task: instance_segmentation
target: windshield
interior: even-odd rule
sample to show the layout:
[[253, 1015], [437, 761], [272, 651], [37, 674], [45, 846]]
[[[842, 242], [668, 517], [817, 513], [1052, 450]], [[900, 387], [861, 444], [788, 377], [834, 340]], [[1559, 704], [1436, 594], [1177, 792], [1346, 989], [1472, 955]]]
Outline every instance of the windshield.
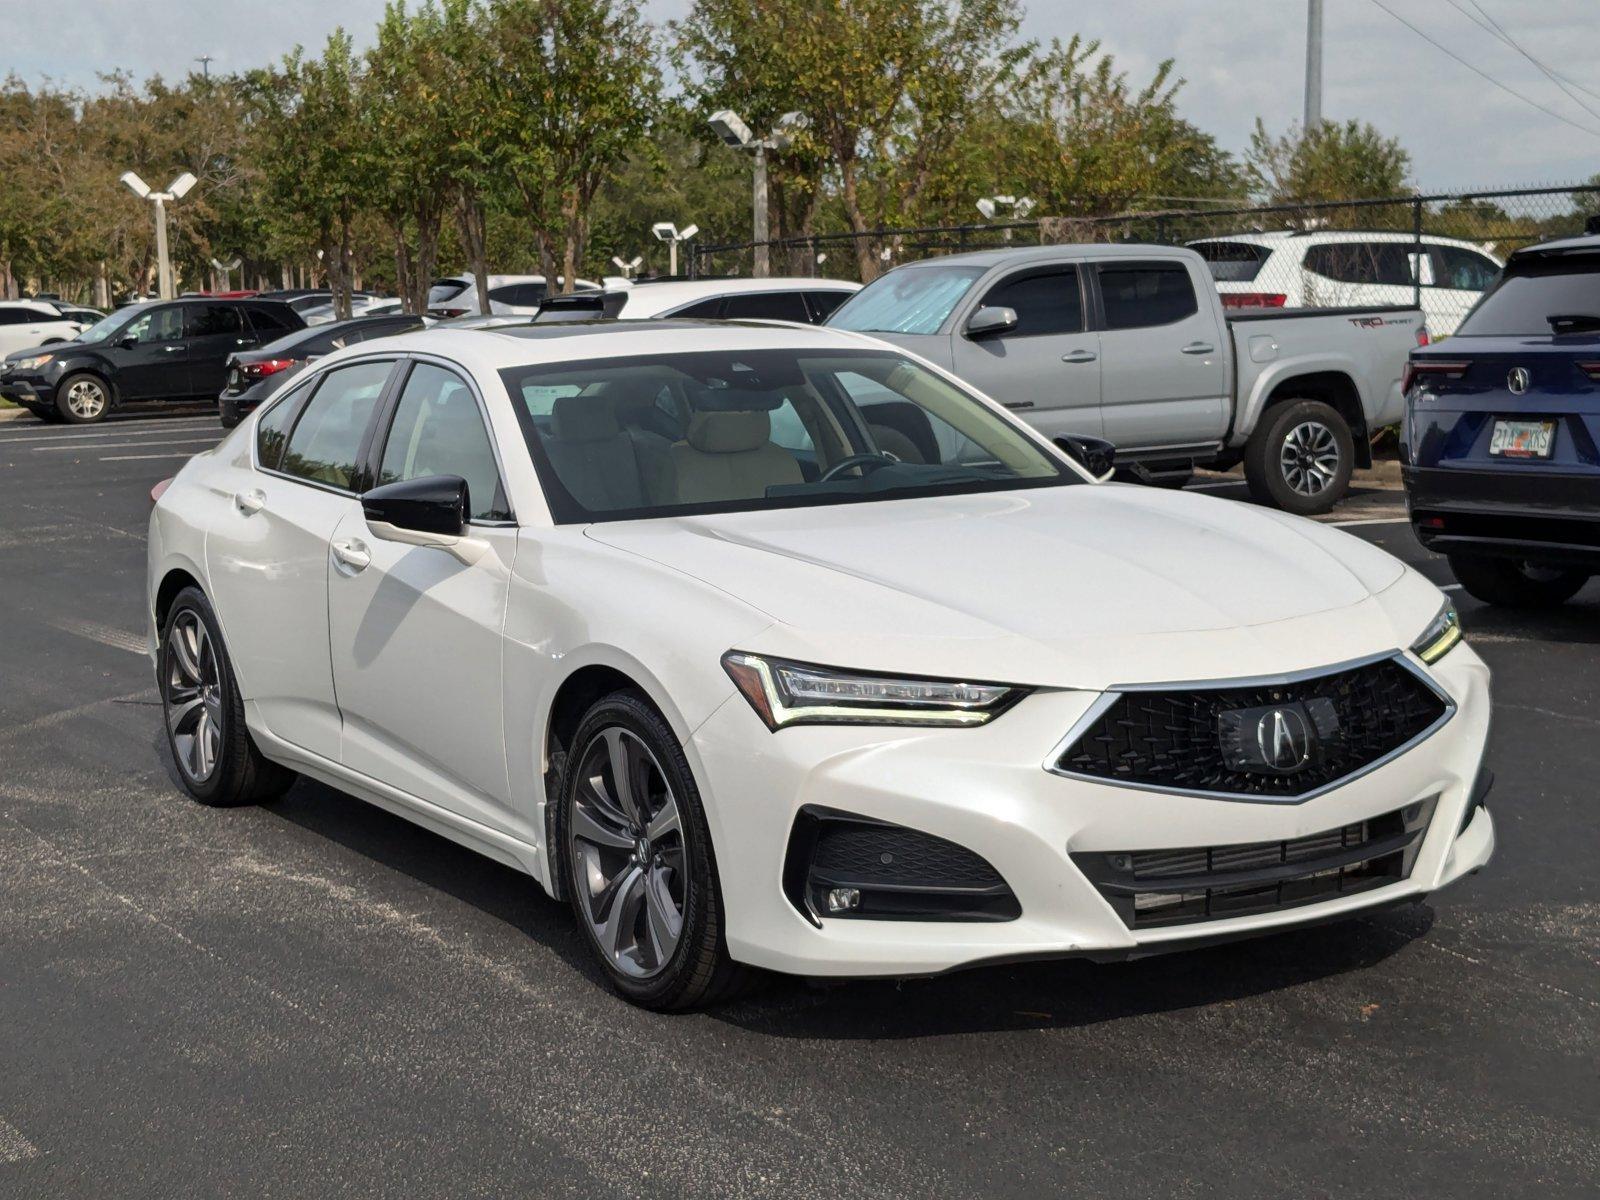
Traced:
[[834, 312], [825, 323], [829, 326], [859, 332], [883, 332], [922, 335], [937, 333], [956, 305], [984, 273], [983, 268], [946, 266], [918, 266], [892, 271], [857, 292]]
[[1584, 262], [1533, 264], [1505, 275], [1485, 293], [1461, 323], [1454, 336], [1540, 336], [1600, 330], [1600, 261], [1591, 258]]
[[80, 343], [95, 343], [108, 340], [145, 312], [151, 305], [147, 303], [128, 306], [100, 319], [79, 333], [72, 341]]
[[520, 418], [554, 518], [565, 523], [753, 510], [1062, 485], [1080, 479], [1027, 432], [945, 379], [891, 351], [766, 350], [705, 352], [511, 368], [501, 372]]

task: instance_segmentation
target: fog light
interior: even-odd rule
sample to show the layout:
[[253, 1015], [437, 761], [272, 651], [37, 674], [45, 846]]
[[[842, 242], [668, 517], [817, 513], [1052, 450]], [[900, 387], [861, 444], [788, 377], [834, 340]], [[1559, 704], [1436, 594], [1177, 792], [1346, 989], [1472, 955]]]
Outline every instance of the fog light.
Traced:
[[860, 890], [855, 888], [833, 888], [828, 891], [826, 897], [827, 906], [830, 913], [843, 913], [858, 909], [861, 898]]

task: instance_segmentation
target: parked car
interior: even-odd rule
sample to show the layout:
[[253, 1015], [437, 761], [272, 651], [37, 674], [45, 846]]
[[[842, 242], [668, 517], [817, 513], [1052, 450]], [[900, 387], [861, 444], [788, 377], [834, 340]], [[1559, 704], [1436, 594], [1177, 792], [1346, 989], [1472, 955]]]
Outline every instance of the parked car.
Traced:
[[1369, 432], [1401, 419], [1400, 378], [1408, 351], [1425, 336], [1420, 311], [1402, 307], [1347, 310], [1337, 313], [1224, 310], [1202, 257], [1193, 251], [1171, 246], [1090, 244], [1033, 247], [951, 256], [895, 268], [853, 296], [828, 319], [829, 326], [873, 334], [921, 354], [1004, 404], [1047, 435], [1072, 434], [1104, 438], [1116, 446], [1117, 460], [1138, 479], [1181, 485], [1197, 465], [1225, 469], [1242, 461], [1252, 494], [1259, 500], [1299, 514], [1324, 513], [1345, 493], [1354, 465], [1370, 465]]
[[107, 315], [103, 311], [91, 308], [72, 305], [64, 302], [54, 302], [57, 311], [63, 319], [76, 324], [83, 328], [87, 328], [101, 320]]
[[87, 423], [101, 420], [113, 407], [129, 401], [211, 399], [222, 389], [228, 356], [303, 327], [302, 319], [285, 303], [258, 299], [238, 300], [184, 299], [123, 307], [69, 342], [13, 352], [0, 363], [0, 395], [26, 406], [40, 419]]
[[[543, 275], [520, 275], [492, 274], [487, 277], [489, 313], [511, 313], [532, 316], [550, 293]], [[479, 313], [481, 309], [475, 277], [469, 273], [433, 280], [427, 300], [427, 310], [430, 316], [445, 319]], [[594, 282], [579, 278], [575, 283], [576, 289], [594, 291], [600, 288]]]
[[[1217, 498], [1095, 483], [1065, 453], [945, 372], [887, 344], [829, 329], [671, 321], [415, 333], [343, 350], [316, 364], [160, 490], [149, 524], [148, 620], [168, 746], [190, 796], [217, 806], [273, 797], [301, 771], [491, 856], [568, 900], [601, 973], [630, 1001], [663, 1009], [717, 1001], [757, 967], [811, 976], [921, 976], [996, 960], [1084, 955], [1116, 959], [1353, 916], [1424, 896], [1484, 866], [1495, 845], [1481, 768], [1490, 720], [1487, 668], [1460, 639], [1453, 609], [1423, 574], [1340, 530]], [[886, 453], [856, 395], [869, 386], [924, 424], [960, 435], [957, 454], [916, 464]], [[659, 415], [681, 422], [676, 442], [656, 432]]]
[[[307, 297], [295, 307], [309, 327], [335, 321], [335, 307], [331, 297], [319, 297], [314, 304]], [[392, 298], [366, 293], [357, 293], [352, 296], [351, 307], [351, 316], [380, 315], [378, 310], [391, 308], [398, 311], [402, 306]]]
[[1517, 607], [1559, 604], [1574, 595], [1600, 568], [1600, 291], [1600, 236], [1547, 242], [1513, 252], [1499, 281], [1490, 288], [1448, 341], [1413, 353], [1407, 377], [1407, 416], [1402, 435], [1402, 469], [1413, 527], [1424, 547], [1447, 554], [1454, 574], [1468, 592], [1486, 602]]
[[316, 325], [290, 333], [257, 349], [241, 350], [227, 358], [225, 384], [217, 402], [222, 426], [229, 429], [308, 365], [333, 351], [368, 340], [421, 329], [425, 319], [414, 315], [356, 317], [345, 321]]
[[1417, 300], [1419, 275], [1421, 307], [1431, 335], [1447, 337], [1500, 271], [1501, 263], [1485, 245], [1425, 234], [1419, 251], [1416, 236], [1402, 231], [1312, 231], [1245, 233], [1197, 240], [1188, 244], [1207, 260], [1226, 308], [1361, 307], [1375, 305], [1410, 305]]
[[[625, 320], [671, 317], [721, 320], [760, 319], [820, 324], [862, 285], [854, 282], [801, 277], [771, 278], [731, 278], [634, 282], [630, 288], [603, 292], [605, 315]], [[546, 318], [548, 309], [566, 302], [579, 310], [589, 297], [577, 295], [553, 298], [540, 313], [540, 318]]]
[[471, 313], [466, 315], [435, 321], [431, 327], [439, 330], [462, 329], [492, 329], [506, 326], [531, 324], [532, 319], [528, 315], [513, 313]]
[[68, 317], [59, 311], [51, 302], [35, 301], [0, 301], [0, 355], [16, 351], [69, 340], [79, 334], [86, 325], [82, 322]]

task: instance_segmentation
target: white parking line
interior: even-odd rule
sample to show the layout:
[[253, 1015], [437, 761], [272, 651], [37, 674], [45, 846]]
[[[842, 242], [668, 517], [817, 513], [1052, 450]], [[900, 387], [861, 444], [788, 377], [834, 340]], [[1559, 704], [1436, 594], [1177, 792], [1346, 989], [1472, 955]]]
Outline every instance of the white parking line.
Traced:
[[39, 1152], [36, 1147], [23, 1136], [19, 1131], [4, 1120], [0, 1118], [0, 1164], [9, 1164], [19, 1162], [36, 1156]]
[[141, 455], [111, 456], [101, 456], [95, 461], [106, 462], [114, 462], [180, 458], [186, 460], [193, 457], [194, 453], [178, 452]]
[[49, 624], [58, 629], [111, 647], [142, 655], [147, 652], [146, 639], [142, 636], [96, 622], [63, 617], [50, 620]]
[[64, 433], [56, 427], [47, 432], [25, 436], [0, 436], [0, 444], [38, 444], [56, 442], [75, 442], [86, 443], [105, 438], [126, 437], [140, 437], [148, 434], [193, 433], [215, 431], [220, 438], [225, 432], [215, 420], [188, 424], [164, 422], [160, 424], [134, 427], [96, 428], [80, 432]]
[[1410, 522], [1408, 516], [1356, 519], [1330, 521], [1325, 523], [1337, 527], [1345, 527], [1390, 524], [1402, 524]]
[[33, 447], [30, 451], [35, 453], [52, 452], [78, 452], [82, 450], [94, 451], [103, 449], [192, 444], [216, 444], [217, 438], [198, 434], [192, 437], [173, 439], [77, 444], [72, 445]]

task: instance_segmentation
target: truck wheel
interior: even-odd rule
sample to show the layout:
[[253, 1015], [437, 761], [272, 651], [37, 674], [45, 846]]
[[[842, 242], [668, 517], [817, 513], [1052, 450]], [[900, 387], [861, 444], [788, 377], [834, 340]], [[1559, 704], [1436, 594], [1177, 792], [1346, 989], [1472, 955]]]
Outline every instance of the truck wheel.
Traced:
[[1552, 567], [1544, 567], [1508, 558], [1475, 557], [1452, 554], [1447, 557], [1453, 573], [1466, 591], [1479, 600], [1498, 606], [1527, 609], [1558, 606], [1569, 599], [1585, 585], [1590, 577], [1588, 572]]
[[1246, 447], [1244, 458], [1245, 476], [1254, 499], [1298, 515], [1320, 514], [1329, 511], [1347, 491], [1354, 460], [1353, 438], [1346, 421], [1335, 409], [1320, 400], [1288, 400], [1268, 409]]

